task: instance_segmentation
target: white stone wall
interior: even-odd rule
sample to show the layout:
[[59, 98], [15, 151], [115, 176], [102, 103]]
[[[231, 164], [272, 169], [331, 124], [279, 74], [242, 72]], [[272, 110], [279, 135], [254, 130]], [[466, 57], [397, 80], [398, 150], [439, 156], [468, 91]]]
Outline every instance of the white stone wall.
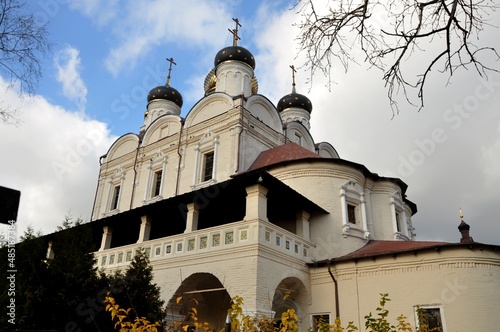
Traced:
[[[353, 167], [334, 163], [316, 161], [312, 163], [296, 163], [284, 166], [273, 168], [270, 172], [279, 179], [327, 211], [329, 214], [317, 214], [310, 218], [310, 229], [311, 239], [316, 245], [316, 259], [319, 260], [342, 256], [363, 246], [367, 239], [388, 240], [394, 240], [393, 213], [391, 206], [391, 198], [394, 193], [401, 190], [396, 184], [384, 180], [376, 182], [365, 178], [362, 172]], [[345, 205], [350, 202], [356, 205], [356, 224], [345, 223], [346, 217]], [[345, 201], [341, 197], [345, 195]]]
[[[246, 312], [273, 316], [273, 311], [280, 308], [279, 304], [273, 310], [273, 299], [278, 288], [282, 281], [287, 280], [286, 285], [281, 287], [290, 290], [293, 302], [301, 315], [305, 315], [311, 302], [309, 272], [305, 262], [311, 262], [310, 256], [303, 256], [303, 249], [312, 247], [310, 243], [291, 233], [281, 230], [270, 223], [258, 219], [254, 221], [243, 221], [224, 226], [197, 231], [119, 248], [108, 249], [95, 253], [99, 266], [109, 272], [127, 267], [134, 252], [139, 246], [150, 252], [154, 275], [154, 281], [161, 287], [162, 297], [167, 303], [174, 297], [185, 280], [197, 274], [205, 273], [217, 278], [232, 298], [237, 295], [244, 298]], [[221, 234], [220, 245], [211, 245], [211, 234]], [[204, 248], [200, 248], [199, 237], [208, 236], [209, 244]], [[224, 234], [230, 231], [234, 235], [230, 244], [226, 243]], [[281, 235], [282, 241], [279, 246], [274, 239], [277, 234]], [[198, 239], [189, 250], [188, 248], [189, 239]], [[297, 252], [293, 248], [296, 243], [302, 244]], [[287, 249], [284, 242], [288, 239], [292, 245]], [[167, 245], [171, 245], [169, 254], [165, 249]], [[176, 246], [182, 243], [180, 252]]]
[[[387, 305], [392, 323], [396, 323], [396, 317], [401, 314], [405, 315], [410, 323], [415, 327], [415, 306], [429, 306], [441, 307], [446, 331], [496, 331], [500, 325], [500, 317], [497, 312], [500, 296], [500, 287], [495, 286], [500, 283], [500, 254], [491, 250], [471, 249], [463, 247], [443, 249], [439, 252], [433, 250], [381, 258], [339, 263], [331, 268], [338, 282], [340, 305], [340, 313], [343, 323], [354, 321], [358, 327], [364, 327], [364, 316], [371, 312], [375, 314], [375, 308], [379, 305], [380, 293], [388, 293], [391, 300]], [[327, 312], [333, 314], [334, 285], [326, 267], [311, 270], [313, 304], [310, 309], [310, 313]]]

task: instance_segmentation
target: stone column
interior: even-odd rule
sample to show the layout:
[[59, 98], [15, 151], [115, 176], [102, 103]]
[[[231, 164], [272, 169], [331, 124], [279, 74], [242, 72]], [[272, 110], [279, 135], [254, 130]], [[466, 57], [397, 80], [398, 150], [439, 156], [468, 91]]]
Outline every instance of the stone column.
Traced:
[[199, 208], [198, 204], [194, 203], [190, 203], [188, 204], [187, 205], [187, 210], [188, 208], [186, 219], [186, 228], [184, 233], [189, 233], [198, 229], [198, 224]]
[[259, 184], [255, 184], [246, 188], [247, 195], [246, 200], [246, 214], [244, 218], [245, 221], [261, 220], [268, 221], [267, 214], [267, 194], [268, 190], [263, 186]]
[[304, 210], [297, 212], [296, 221], [296, 231], [297, 235], [303, 238], [308, 241], [310, 241], [309, 222], [310, 214]]
[[103, 229], [103, 233], [101, 242], [101, 246], [99, 250], [100, 251], [102, 251], [111, 248], [112, 233], [112, 229], [111, 226], [104, 226]]
[[370, 234], [368, 229], [366, 208], [366, 204], [365, 197], [364, 193], [361, 193], [361, 213], [362, 225], [364, 233], [363, 236], [366, 242], [369, 238]]
[[49, 241], [46, 255], [46, 259], [49, 260], [53, 260], [54, 258], [54, 252], [52, 248], [52, 242], [50, 242]]
[[143, 215], [145, 216], [141, 216], [141, 223], [139, 237], [137, 243], [141, 243], [149, 240], [150, 235], [151, 223], [151, 218], [147, 215]]

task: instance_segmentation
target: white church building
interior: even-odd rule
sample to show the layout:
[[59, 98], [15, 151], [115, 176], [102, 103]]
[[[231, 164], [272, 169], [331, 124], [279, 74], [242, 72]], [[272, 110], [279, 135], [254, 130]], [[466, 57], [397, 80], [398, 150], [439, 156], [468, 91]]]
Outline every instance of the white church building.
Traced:
[[138, 133], [128, 133], [117, 139], [101, 159], [97, 190], [90, 223], [103, 230], [100, 248], [95, 254], [98, 266], [108, 271], [126, 269], [137, 248], [146, 249], [152, 264], [156, 283], [161, 287], [162, 297], [170, 307], [171, 317], [182, 317], [187, 305], [175, 304], [177, 296], [197, 298], [200, 320], [209, 322], [218, 329], [222, 329], [231, 297], [238, 295], [244, 297], [245, 312], [279, 318], [284, 309], [293, 308], [298, 312], [301, 331], [305, 331], [321, 317], [332, 322], [338, 314], [345, 323], [352, 321], [363, 331], [364, 316], [377, 307], [380, 293], [389, 293], [391, 315], [405, 314], [413, 326], [420, 324], [415, 314], [417, 307], [423, 308], [429, 322], [444, 331], [500, 331], [500, 247], [473, 242], [468, 233], [468, 225], [462, 221], [462, 244], [457, 230], [457, 243], [414, 241], [415, 233], [412, 217], [417, 211], [416, 205], [406, 197], [407, 185], [400, 179], [380, 176], [358, 163], [342, 159], [332, 145], [326, 142], [315, 142], [310, 133], [311, 100], [295, 91], [295, 79], [290, 93], [275, 103], [258, 92], [258, 81], [254, 74], [256, 61], [250, 51], [238, 45], [238, 36], [235, 28], [233, 45], [224, 48], [215, 55], [214, 68], [209, 68], [204, 84], [205, 93], [184, 117], [180, 117], [183, 101], [181, 93], [170, 85], [170, 73], [166, 84], [152, 89], [148, 95], [144, 123], [138, 125]]

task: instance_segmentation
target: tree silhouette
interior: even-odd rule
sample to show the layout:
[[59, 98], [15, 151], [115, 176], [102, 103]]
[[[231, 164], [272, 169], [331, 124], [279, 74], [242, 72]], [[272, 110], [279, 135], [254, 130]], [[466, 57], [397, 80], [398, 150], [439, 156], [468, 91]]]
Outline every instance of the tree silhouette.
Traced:
[[[493, 27], [488, 21], [490, 15], [499, 7], [494, 0], [389, 0], [331, 1], [299, 0], [297, 7], [303, 19], [298, 25], [300, 29], [299, 41], [301, 51], [305, 52], [307, 60], [305, 66], [310, 72], [311, 78], [318, 70], [326, 75], [332, 83], [330, 74], [333, 64], [340, 63], [346, 71], [350, 63], [362, 60], [383, 71], [383, 79], [387, 88], [387, 94], [394, 113], [399, 111], [396, 97], [400, 92], [409, 103], [418, 106], [420, 110], [424, 105], [424, 88], [433, 70], [445, 72], [451, 77], [458, 69], [474, 68], [481, 77], [497, 69], [488, 66], [489, 60], [499, 60], [499, 55], [493, 47], [479, 45], [478, 37], [485, 28]], [[411, 96], [410, 91], [417, 91], [416, 100]]]
[[136, 317], [146, 317], [152, 322], [162, 322], [164, 314], [164, 302], [160, 296], [160, 289], [158, 285], [153, 282], [153, 271], [147, 254], [143, 249], [139, 249], [136, 253], [129, 267], [124, 273], [119, 271], [112, 276], [112, 280], [111, 295], [122, 308], [132, 308], [136, 313]]
[[[14, 84], [18, 83], [20, 88], [20, 93], [25, 93], [32, 95], [42, 75], [41, 59], [49, 53], [52, 45], [47, 38], [47, 31], [45, 25], [37, 21], [35, 15], [29, 13], [29, 7], [27, 2], [23, 0], [0, 0], [0, 73], [7, 75], [9, 82], [9, 88], [13, 88]], [[0, 105], [0, 121], [7, 123], [18, 123], [17, 114], [17, 110], [11, 108], [2, 102]]]

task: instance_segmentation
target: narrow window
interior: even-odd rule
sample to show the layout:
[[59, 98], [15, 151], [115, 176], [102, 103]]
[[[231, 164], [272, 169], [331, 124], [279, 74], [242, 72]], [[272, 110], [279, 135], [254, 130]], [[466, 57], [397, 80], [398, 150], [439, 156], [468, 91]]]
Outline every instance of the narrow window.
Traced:
[[112, 197], [111, 210], [113, 210], [117, 209], [119, 201], [120, 190], [120, 186], [119, 185], [115, 187], [114, 188], [113, 195]]
[[347, 205], [348, 218], [348, 222], [351, 223], [356, 224], [355, 206], [350, 204]]
[[399, 212], [396, 212], [396, 224], [397, 232], [401, 232], [401, 216]]
[[302, 139], [301, 135], [300, 135], [297, 133], [295, 133], [295, 143], [299, 145], [302, 145]]
[[152, 197], [156, 197], [156, 196], [160, 195], [160, 192], [162, 180], [162, 172], [161, 170], [154, 173]]
[[322, 331], [330, 322], [330, 315], [328, 314], [313, 314], [312, 317], [312, 323], [313, 331]]
[[204, 155], [203, 170], [202, 179], [203, 181], [207, 181], [212, 179], [212, 176], [214, 164], [214, 152], [209, 152]]
[[418, 308], [417, 311], [418, 324], [419, 330], [426, 331], [443, 332], [442, 321], [441, 313], [440, 308]]

